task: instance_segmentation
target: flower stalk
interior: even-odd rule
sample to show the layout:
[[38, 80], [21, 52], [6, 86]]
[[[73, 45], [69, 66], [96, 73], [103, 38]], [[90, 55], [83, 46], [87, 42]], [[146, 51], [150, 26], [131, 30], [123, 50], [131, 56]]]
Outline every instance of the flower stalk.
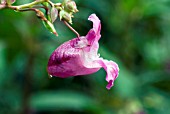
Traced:
[[77, 38], [81, 37], [80, 36], [78, 32], [65, 21], [63, 21], [66, 26], [72, 31], [76, 34]]
[[36, 5], [46, 2], [50, 1], [48, 0], [38, 0], [34, 1], [30, 3], [22, 5], [17, 6], [13, 6], [17, 8], [16, 9], [17, 11], [22, 9], [29, 8], [30, 8]]
[[[50, 0], [36, 0], [30, 3], [25, 4], [21, 5], [11, 5], [17, 0], [3, 0], [3, 2], [1, 1], [0, 5], [0, 9], [11, 9], [17, 12], [32, 11], [34, 11], [39, 19], [41, 19], [45, 27], [52, 33], [57, 36], [58, 36], [58, 34], [55, 29], [53, 22], [58, 18], [56, 17], [60, 17], [60, 21], [64, 21], [65, 25], [71, 29], [78, 37], [80, 36], [77, 31], [74, 30], [68, 23], [72, 24], [72, 22], [73, 14], [77, 12], [78, 11], [76, 6], [75, 2], [71, 0], [65, 1], [62, 3], [55, 3]], [[38, 9], [44, 9], [45, 11], [45, 13], [44, 13], [40, 10]]]

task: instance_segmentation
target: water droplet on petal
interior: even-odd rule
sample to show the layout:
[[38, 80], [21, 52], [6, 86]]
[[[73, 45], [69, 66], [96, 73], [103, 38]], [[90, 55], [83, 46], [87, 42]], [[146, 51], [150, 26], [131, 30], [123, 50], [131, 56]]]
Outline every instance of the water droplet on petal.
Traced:
[[49, 74], [49, 76], [48, 74], [49, 78], [52, 78], [53, 76]]

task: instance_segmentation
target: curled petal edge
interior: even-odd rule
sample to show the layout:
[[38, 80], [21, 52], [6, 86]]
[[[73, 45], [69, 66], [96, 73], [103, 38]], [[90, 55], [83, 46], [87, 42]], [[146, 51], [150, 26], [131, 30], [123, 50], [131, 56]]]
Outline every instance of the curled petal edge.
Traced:
[[107, 74], [106, 76], [106, 80], [108, 83], [106, 87], [107, 89], [111, 89], [111, 88], [114, 84], [114, 80], [118, 77], [119, 69], [118, 65], [114, 62], [113, 61], [109, 61], [101, 58], [102, 59], [98, 60], [98, 62], [101, 66], [102, 67], [103, 67]]
[[88, 19], [88, 20], [93, 22], [93, 27], [88, 33], [86, 36], [87, 39], [89, 43], [89, 45], [93, 45], [93, 43], [98, 42], [99, 38], [100, 40], [101, 34], [100, 36], [101, 27], [101, 23], [99, 19], [95, 14], [91, 14]]

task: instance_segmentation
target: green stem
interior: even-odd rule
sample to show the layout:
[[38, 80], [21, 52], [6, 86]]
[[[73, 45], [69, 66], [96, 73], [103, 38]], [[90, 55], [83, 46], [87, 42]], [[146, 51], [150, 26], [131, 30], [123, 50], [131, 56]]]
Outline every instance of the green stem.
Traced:
[[35, 5], [40, 4], [44, 2], [49, 2], [49, 0], [38, 0], [27, 4], [16, 6], [12, 6], [17, 8], [15, 9], [18, 10], [22, 10], [20, 9], [30, 8], [34, 6]]
[[50, 7], [54, 7], [54, 4], [50, 1], [47, 2], [52, 6]]

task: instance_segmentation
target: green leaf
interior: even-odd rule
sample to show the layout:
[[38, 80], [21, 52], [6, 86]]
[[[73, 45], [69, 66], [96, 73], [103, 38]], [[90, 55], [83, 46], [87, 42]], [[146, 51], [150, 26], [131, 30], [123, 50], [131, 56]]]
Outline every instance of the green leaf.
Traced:
[[5, 82], [6, 76], [5, 78], [4, 72], [6, 67], [6, 63], [5, 52], [5, 47], [6, 47], [4, 43], [5, 42], [0, 41], [0, 75], [1, 73], [0, 80], [0, 85], [1, 85]]
[[80, 93], [78, 93], [70, 91], [46, 91], [44, 92], [37, 93], [32, 96], [30, 100], [30, 106], [34, 109], [38, 111], [47, 110], [45, 111], [54, 110], [86, 110], [84, 109], [93, 110], [101, 110], [96, 107], [98, 107], [95, 101], [89, 97]]

